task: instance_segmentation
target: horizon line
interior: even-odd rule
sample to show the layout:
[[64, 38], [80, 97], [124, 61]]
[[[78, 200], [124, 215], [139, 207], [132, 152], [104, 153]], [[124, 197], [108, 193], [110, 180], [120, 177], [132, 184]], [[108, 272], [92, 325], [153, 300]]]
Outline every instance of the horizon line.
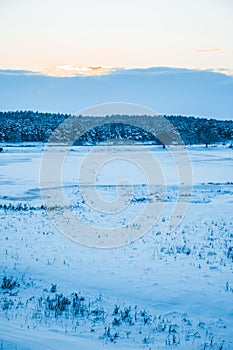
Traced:
[[63, 78], [86, 77], [98, 77], [102, 76], [111, 75], [115, 73], [123, 72], [138, 71], [149, 71], [153, 69], [162, 71], [159, 73], [170, 73], [166, 70], [174, 71], [193, 72], [206, 72], [219, 74], [224, 75], [229, 77], [233, 77], [233, 69], [220, 67], [218, 68], [213, 68], [209, 67], [203, 68], [198, 67], [194, 68], [189, 67], [167, 66], [150, 66], [142, 67], [138, 66], [132, 67], [113, 67], [101, 65], [90, 66], [68, 65], [59, 65], [43, 70], [24, 69], [4, 68], [0, 68], [0, 74], [13, 75], [29, 75], [42, 76], [54, 78]]
[[141, 116], [154, 117], [177, 117], [188, 118], [201, 119], [210, 121], [211, 120], [223, 122], [233, 122], [233, 118], [231, 119], [217, 119], [212, 117], [208, 117], [195, 115], [172, 114], [156, 113], [158, 114], [133, 114], [121, 113], [117, 113], [102, 115], [88, 115], [82, 114], [77, 112], [77, 114], [70, 113], [54, 112], [50, 112], [35, 110], [0, 110], [0, 114], [3, 113], [26, 113], [31, 112], [35, 114], [37, 113], [42, 114], [51, 114], [68, 116], [75, 117], [88, 117], [101, 118], [119, 116], [133, 116], [137, 117]]

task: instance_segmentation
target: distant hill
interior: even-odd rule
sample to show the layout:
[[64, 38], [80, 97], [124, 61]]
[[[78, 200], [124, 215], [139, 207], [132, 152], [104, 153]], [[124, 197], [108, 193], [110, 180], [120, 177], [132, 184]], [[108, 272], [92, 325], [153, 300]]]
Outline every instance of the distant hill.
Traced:
[[[124, 115], [124, 124], [117, 122], [118, 116], [108, 116], [106, 120], [106, 125], [101, 119], [101, 126], [95, 127], [93, 121], [100, 117], [83, 116], [72, 116], [71, 120], [75, 120], [75, 126], [79, 132], [82, 128], [82, 124], [88, 125], [89, 130], [76, 139], [75, 143], [80, 145], [87, 144], [95, 144], [113, 139], [127, 139], [145, 143], [161, 144], [161, 132], [167, 144], [178, 143], [177, 132], [178, 132], [186, 144], [206, 144], [206, 146], [210, 144], [219, 142], [226, 143], [231, 143], [233, 139], [233, 121], [229, 120], [224, 121], [212, 119], [178, 116], [134, 116]], [[57, 114], [26, 111], [17, 111], [15, 112], [0, 112], [0, 143], [9, 142], [13, 143], [18, 142], [47, 142], [53, 131], [65, 120], [72, 115], [64, 114]], [[154, 131], [152, 123], [150, 127], [151, 132], [148, 132], [148, 128], [140, 128], [136, 126], [134, 122], [140, 118], [144, 118], [146, 123], [151, 123], [156, 118], [157, 127]], [[170, 122], [174, 128], [172, 129], [163, 124], [164, 117]], [[58, 142], [64, 140], [64, 135], [59, 134], [57, 137]], [[73, 128], [71, 132], [76, 132]]]

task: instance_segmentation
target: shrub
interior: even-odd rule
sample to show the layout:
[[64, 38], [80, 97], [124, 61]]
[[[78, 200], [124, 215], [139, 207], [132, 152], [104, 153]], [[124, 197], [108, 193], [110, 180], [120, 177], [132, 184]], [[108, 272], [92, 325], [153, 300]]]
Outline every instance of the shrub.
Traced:
[[12, 278], [14, 277], [9, 277], [8, 279], [5, 275], [2, 280], [1, 289], [7, 290], [11, 290], [15, 288], [15, 287], [19, 287], [20, 285], [17, 281]]

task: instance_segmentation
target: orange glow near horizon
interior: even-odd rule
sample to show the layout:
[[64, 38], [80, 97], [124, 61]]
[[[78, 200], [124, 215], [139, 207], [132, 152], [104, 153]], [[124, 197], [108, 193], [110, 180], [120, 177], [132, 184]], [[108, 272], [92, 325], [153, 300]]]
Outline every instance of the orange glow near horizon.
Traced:
[[105, 75], [114, 71], [115, 69], [110, 67], [100, 66], [88, 66], [68, 65], [62, 65], [60, 66], [56, 66], [47, 70], [46, 70], [42, 73], [45, 75], [56, 77], [71, 77], [80, 75], [81, 76]]

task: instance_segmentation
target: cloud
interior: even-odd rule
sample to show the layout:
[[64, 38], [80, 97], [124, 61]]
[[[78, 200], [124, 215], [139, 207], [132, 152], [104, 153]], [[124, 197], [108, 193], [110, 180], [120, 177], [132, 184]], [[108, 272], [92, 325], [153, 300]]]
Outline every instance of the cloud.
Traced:
[[60, 65], [51, 68], [43, 72], [44, 74], [45, 75], [55, 77], [65, 77], [84, 76], [103, 75], [112, 73], [114, 70], [114, 68], [105, 66], [89, 66], [69, 65]]
[[199, 68], [193, 69], [173, 67], [159, 67], [137, 68], [112, 67], [102, 66], [90, 66], [68, 65], [63, 65], [54, 67], [42, 72], [38, 72], [25, 70], [1, 69], [0, 67], [0, 75], [24, 76], [33, 75], [37, 76], [60, 77], [60, 78], [79, 77], [102, 76], [107, 75], [134, 76], [132, 75], [138, 76], [139, 75], [145, 76], [152, 75], [156, 76], [163, 75], [183, 75], [192, 73], [205, 72], [216, 73], [232, 77], [233, 75], [233, 69], [227, 68]]
[[25, 71], [0, 70], [0, 110], [37, 110], [47, 112], [58, 112], [79, 114], [79, 112], [92, 106], [112, 102], [133, 103], [148, 107], [163, 114], [190, 115], [221, 119], [233, 119], [233, 81], [232, 70], [223, 68], [215, 69], [192, 69], [161, 67], [126, 69], [121, 68], [105, 70], [106, 74], [102, 74], [103, 66], [90, 67], [70, 66], [62, 66], [61, 72], [75, 73], [72, 79], [66, 76], [61, 78]]
[[225, 74], [223, 75], [233, 76], [233, 69], [221, 68], [215, 68], [217, 69], [212, 69], [211, 71], [216, 73]]
[[8, 75], [17, 76], [34, 75], [41, 75], [41, 72], [37, 72], [25, 70], [21, 70], [5, 69], [0, 69], [0, 75]]
[[207, 48], [205, 49], [197, 49], [196, 51], [200, 53], [205, 53], [218, 52], [223, 50], [220, 48]]
[[180, 74], [189, 72], [193, 71], [197, 71], [195, 70], [183, 68], [169, 67], [150, 67], [148, 68], [119, 68], [115, 69], [113, 73], [123, 75], [123, 74], [128, 75], [141, 75], [139, 74], [146, 75], [154, 75], [173, 74]]

